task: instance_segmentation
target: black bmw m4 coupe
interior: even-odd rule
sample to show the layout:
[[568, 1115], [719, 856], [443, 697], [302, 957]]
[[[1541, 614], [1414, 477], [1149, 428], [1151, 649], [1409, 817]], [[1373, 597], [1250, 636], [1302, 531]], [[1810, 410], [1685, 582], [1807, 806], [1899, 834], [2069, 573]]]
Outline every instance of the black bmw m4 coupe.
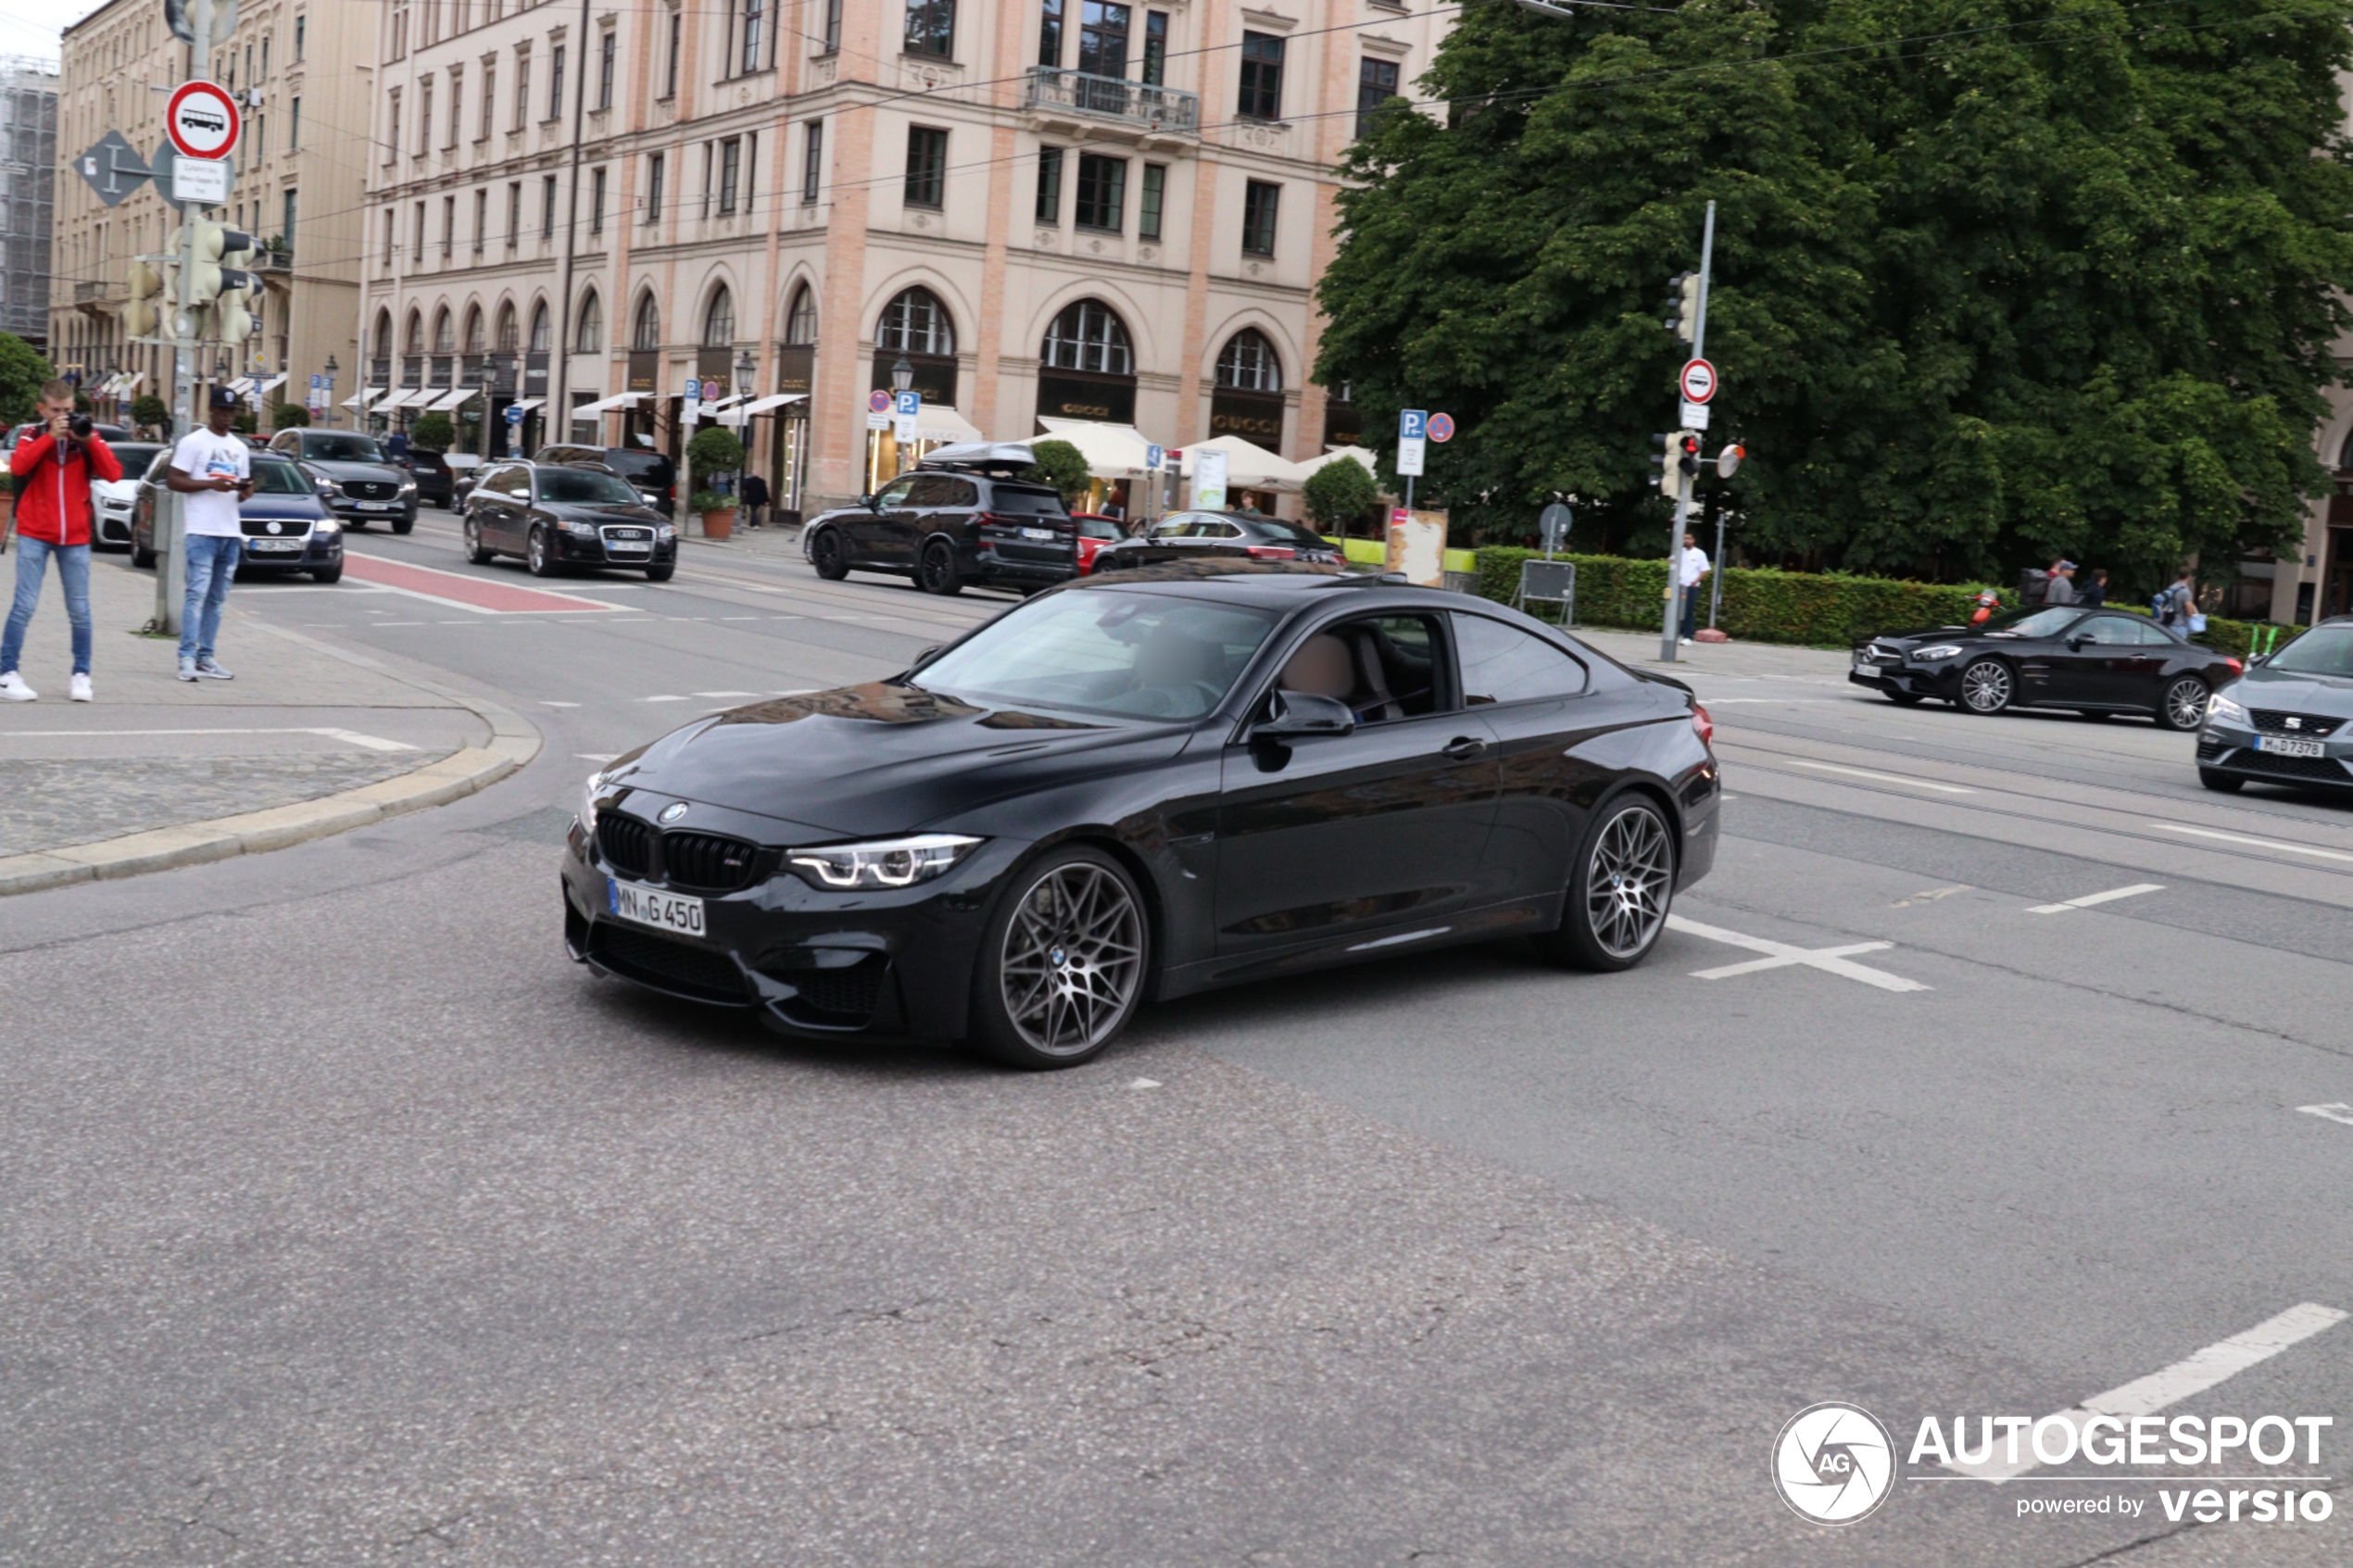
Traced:
[[1659, 939], [1674, 894], [1711, 867], [1720, 786], [1708, 717], [1680, 683], [1629, 670], [1549, 625], [1466, 596], [1297, 563], [1232, 564], [1202, 561], [1080, 580], [1035, 596], [887, 680], [709, 714], [610, 764], [588, 780], [562, 868], [566, 941], [573, 957], [604, 972], [693, 1002], [749, 1010], [788, 1035], [963, 1040], [1010, 1064], [1042, 1069], [1088, 1061], [1151, 999], [1462, 943], [1522, 935], [1562, 963], [1605, 972], [1637, 964]]

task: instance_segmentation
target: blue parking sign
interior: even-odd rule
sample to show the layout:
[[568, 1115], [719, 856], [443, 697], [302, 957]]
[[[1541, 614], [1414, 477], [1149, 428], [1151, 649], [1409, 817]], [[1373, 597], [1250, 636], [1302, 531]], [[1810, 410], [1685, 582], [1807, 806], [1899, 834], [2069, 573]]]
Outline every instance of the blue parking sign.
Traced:
[[1165, 455], [1164, 448], [1157, 445], [1149, 445], [1147, 451], [1147, 458], [1146, 467], [1151, 470], [1157, 470], [1164, 466]]
[[1428, 415], [1425, 410], [1409, 409], [1400, 411], [1400, 439], [1412, 441], [1424, 439], [1427, 435]]

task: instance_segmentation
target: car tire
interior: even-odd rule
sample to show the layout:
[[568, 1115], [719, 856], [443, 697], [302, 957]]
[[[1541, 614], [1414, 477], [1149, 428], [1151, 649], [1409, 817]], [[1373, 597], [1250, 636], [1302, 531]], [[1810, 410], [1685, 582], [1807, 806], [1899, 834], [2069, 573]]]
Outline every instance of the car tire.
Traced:
[[406, 535], [411, 533], [415, 525], [415, 520], [412, 516], [391, 521], [390, 527], [395, 535]]
[[1620, 794], [1604, 804], [1579, 847], [1567, 892], [1560, 927], [1538, 941], [1554, 960], [1598, 972], [1629, 969], [1647, 956], [1665, 929], [1671, 904], [1676, 866], [1673, 832], [1662, 808], [1643, 794]]
[[2183, 675], [2169, 683], [2160, 699], [2155, 717], [2159, 727], [2177, 732], [2194, 731], [2202, 725], [2211, 693], [2204, 680], [2195, 675]]
[[535, 577], [551, 577], [558, 574], [559, 566], [545, 525], [533, 528], [526, 542], [525, 561], [527, 571]]
[[923, 591], [940, 596], [954, 596], [962, 592], [963, 585], [953, 546], [947, 541], [936, 539], [925, 546], [917, 571], [917, 584]]
[[479, 521], [469, 515], [460, 525], [466, 557], [469, 563], [476, 566], [490, 564], [495, 558], [495, 552], [482, 545]]
[[2016, 678], [2009, 666], [2000, 659], [1985, 658], [1971, 662], [1960, 672], [1958, 704], [1964, 710], [1984, 716], [1998, 714], [2011, 706], [2016, 695]]
[[646, 568], [645, 574], [649, 583], [665, 583], [672, 580], [674, 574], [675, 567], [674, 563], [652, 565]]
[[1918, 706], [1923, 699], [1919, 694], [1891, 689], [1884, 689], [1882, 695], [1889, 700], [1900, 706], [1907, 707]]
[[1078, 1066], [1099, 1055], [1128, 1022], [1140, 1004], [1149, 971], [1151, 932], [1139, 885], [1114, 858], [1090, 847], [1071, 844], [1047, 852], [1010, 875], [985, 928], [974, 982], [972, 1046], [1002, 1064], [1032, 1071]]
[[848, 575], [849, 566], [837, 530], [829, 528], [819, 533], [810, 545], [810, 558], [818, 576], [825, 581], [840, 581]]
[[2199, 782], [2207, 789], [2222, 793], [2237, 793], [2243, 788], [2246, 781], [2241, 777], [2216, 770], [2200, 768], [2198, 771]]
[[343, 574], [343, 568], [339, 565], [332, 568], [314, 570], [309, 574], [315, 583], [321, 585], [330, 585], [339, 582]]

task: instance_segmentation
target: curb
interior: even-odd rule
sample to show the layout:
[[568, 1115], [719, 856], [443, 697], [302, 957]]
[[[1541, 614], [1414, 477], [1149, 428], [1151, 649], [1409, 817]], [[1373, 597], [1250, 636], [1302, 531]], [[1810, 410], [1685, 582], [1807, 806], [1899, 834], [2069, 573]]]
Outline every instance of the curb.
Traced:
[[[19, 856], [0, 858], [0, 897], [85, 882], [116, 879], [287, 847], [465, 798], [530, 763], [543, 743], [536, 729], [506, 707], [384, 670], [393, 678], [440, 696], [481, 717], [493, 734], [488, 746], [466, 747], [405, 774], [370, 785], [289, 805]], [[323, 653], [382, 671], [384, 666], [282, 628], [262, 629]]]

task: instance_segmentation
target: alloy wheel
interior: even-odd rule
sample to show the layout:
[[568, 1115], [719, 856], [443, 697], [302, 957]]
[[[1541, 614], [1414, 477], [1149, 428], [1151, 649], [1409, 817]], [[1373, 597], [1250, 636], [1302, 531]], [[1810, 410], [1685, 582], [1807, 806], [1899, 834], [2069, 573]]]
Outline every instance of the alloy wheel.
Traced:
[[2180, 731], [2196, 729], [2203, 721], [2209, 696], [2206, 684], [2197, 678], [2185, 676], [2172, 682], [2165, 693], [2162, 717], [2171, 728]]
[[2013, 683], [2008, 667], [1995, 659], [1985, 659], [1969, 666], [1961, 675], [1961, 692], [1964, 704], [1974, 712], [1990, 714], [2001, 711], [2011, 700]]
[[1023, 896], [1004, 934], [1000, 983], [1004, 1014], [1025, 1044], [1047, 1057], [1075, 1057], [1093, 1051], [1120, 1025], [1134, 1003], [1142, 979], [1143, 924], [1136, 901], [1123, 882], [1103, 867], [1083, 860], [1058, 866], [1045, 874]]
[[1589, 866], [1586, 897], [1589, 922], [1595, 941], [1612, 959], [1629, 960], [1645, 951], [1663, 925], [1671, 892], [1674, 859], [1666, 827], [1655, 810], [1630, 803], [1620, 809], [1599, 834]]

